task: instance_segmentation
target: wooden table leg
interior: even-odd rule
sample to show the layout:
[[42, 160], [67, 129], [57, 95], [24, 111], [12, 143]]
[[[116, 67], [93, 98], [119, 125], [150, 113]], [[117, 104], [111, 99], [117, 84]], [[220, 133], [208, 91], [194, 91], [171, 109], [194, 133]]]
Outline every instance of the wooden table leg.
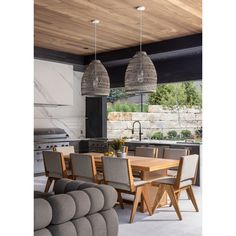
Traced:
[[[167, 170], [158, 170], [160, 171], [150, 172], [141, 172], [141, 176], [140, 176], [142, 180], [154, 180], [156, 179], [167, 175]], [[158, 188], [157, 187], [153, 187], [150, 182], [147, 188], [148, 189], [148, 193], [151, 207], [153, 206], [154, 200], [155, 200]], [[165, 193], [158, 207], [163, 206], [167, 204], [167, 194]], [[143, 197], [141, 197], [141, 203], [140, 212], [145, 212], [147, 211], [146, 207], [144, 203]]]

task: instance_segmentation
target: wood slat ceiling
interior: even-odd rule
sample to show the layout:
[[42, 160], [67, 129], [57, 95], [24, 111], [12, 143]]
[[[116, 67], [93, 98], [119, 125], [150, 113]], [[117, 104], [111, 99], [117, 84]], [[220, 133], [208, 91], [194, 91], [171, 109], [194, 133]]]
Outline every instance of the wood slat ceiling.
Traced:
[[145, 5], [146, 9], [143, 15], [143, 43], [149, 43], [198, 33], [202, 31], [202, 5], [201, 0], [149, 0], [145, 1], [135, 0], [58, 0], [34, 0], [34, 36], [35, 46], [66, 52], [83, 55], [94, 54], [94, 29], [91, 23], [91, 19], [99, 19], [100, 23], [97, 29], [97, 51], [102, 52], [134, 46], [139, 44], [139, 14], [134, 7], [141, 5]]

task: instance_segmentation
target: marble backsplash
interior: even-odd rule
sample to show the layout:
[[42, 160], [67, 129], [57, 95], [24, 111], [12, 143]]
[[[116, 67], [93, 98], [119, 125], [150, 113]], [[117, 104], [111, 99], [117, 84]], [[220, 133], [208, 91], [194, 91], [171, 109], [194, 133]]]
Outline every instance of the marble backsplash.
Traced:
[[[68, 133], [71, 138], [81, 138], [85, 137], [85, 97], [81, 95], [81, 80], [83, 73], [75, 71], [73, 73], [73, 105], [69, 106], [34, 106], [34, 128], [50, 128], [55, 127], [64, 129]], [[61, 94], [63, 97], [63, 90]]]

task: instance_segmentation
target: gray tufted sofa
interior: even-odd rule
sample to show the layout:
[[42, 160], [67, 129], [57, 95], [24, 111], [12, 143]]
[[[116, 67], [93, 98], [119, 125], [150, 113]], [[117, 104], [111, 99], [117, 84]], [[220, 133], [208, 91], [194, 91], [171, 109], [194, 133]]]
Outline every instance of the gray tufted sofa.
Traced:
[[103, 185], [99, 185], [92, 183], [87, 183], [79, 181], [74, 181], [67, 179], [61, 179], [56, 182], [54, 186], [54, 193], [45, 193], [35, 192], [34, 207], [34, 235], [37, 236], [118, 236], [118, 217], [116, 212], [113, 208], [117, 200], [117, 192], [111, 186]]

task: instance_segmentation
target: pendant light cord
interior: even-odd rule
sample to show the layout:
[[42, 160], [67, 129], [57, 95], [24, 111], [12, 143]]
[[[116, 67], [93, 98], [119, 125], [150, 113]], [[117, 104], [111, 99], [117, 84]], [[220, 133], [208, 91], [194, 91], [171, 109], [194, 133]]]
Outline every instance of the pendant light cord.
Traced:
[[96, 50], [96, 45], [97, 47], [96, 43], [97, 35], [96, 23], [93, 25], [95, 26], [94, 33], [95, 43], [94, 43], [95, 57], [95, 61], [97, 59]]
[[143, 26], [143, 22], [142, 11], [140, 11], [140, 53], [142, 50], [142, 40]]
[[97, 47], [96, 43], [97, 37], [97, 25], [96, 27], [97, 23], [98, 22], [95, 22], [97, 20], [94, 20], [94, 81], [97, 79], [96, 63], [97, 56], [96, 51], [96, 47]]

